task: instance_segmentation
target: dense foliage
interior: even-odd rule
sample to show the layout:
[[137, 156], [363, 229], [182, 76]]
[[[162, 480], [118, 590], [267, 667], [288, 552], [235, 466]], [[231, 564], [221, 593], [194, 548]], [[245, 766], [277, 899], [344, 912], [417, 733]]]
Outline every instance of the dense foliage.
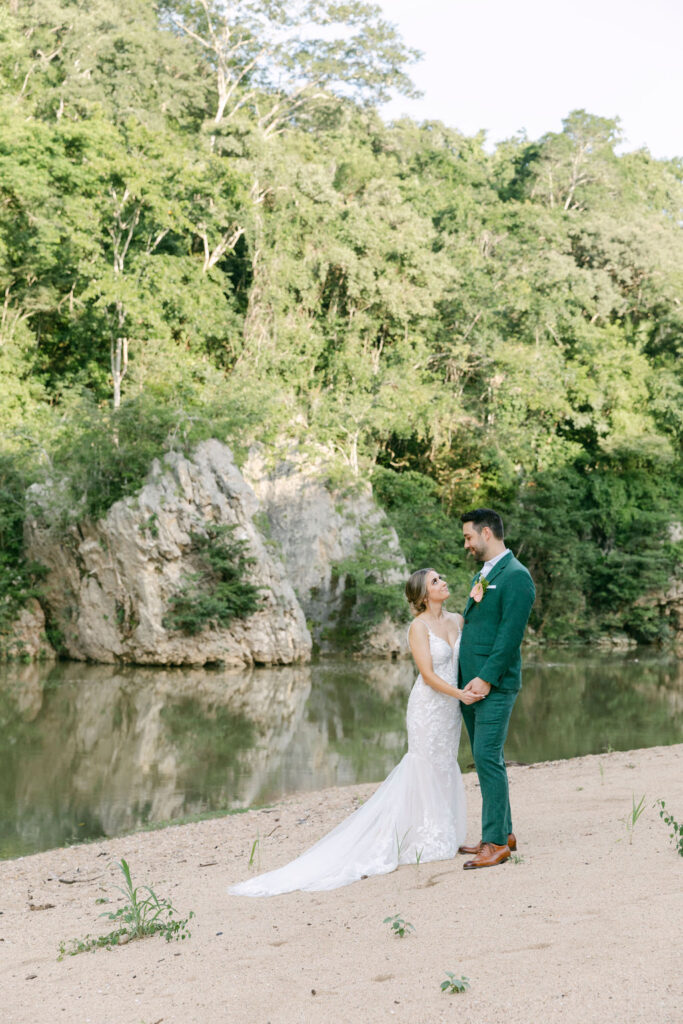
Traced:
[[681, 382], [676, 368], [683, 325], [682, 161], [654, 161], [645, 150], [618, 156], [619, 123], [574, 110], [559, 133], [510, 139], [488, 155], [481, 137], [467, 138], [439, 123], [383, 125], [375, 106], [393, 90], [411, 92], [407, 68], [414, 56], [370, 3], [332, 0], [163, 0], [12, 0], [0, 10], [0, 422], [2, 434], [0, 596], [32, 587], [20, 547], [23, 488], [33, 480], [69, 477], [66, 509], [95, 515], [138, 485], [153, 454], [214, 434], [236, 445], [285, 437], [336, 451], [330, 473], [372, 478], [413, 566], [433, 561], [465, 583], [457, 513], [464, 507], [493, 503], [507, 518], [510, 543], [535, 574], [539, 593], [532, 626], [549, 639], [624, 628], [642, 641], [666, 636], [667, 626], [649, 595], [665, 584], [676, 561], [671, 529], [680, 488]]
[[[246, 618], [260, 607], [260, 588], [249, 581], [248, 573], [255, 560], [247, 554], [247, 542], [234, 538], [235, 526], [208, 526], [204, 532], [192, 532], [191, 536], [193, 555], [199, 566], [197, 571], [185, 577], [179, 589], [171, 598], [168, 612], [162, 622], [166, 629], [181, 631], [191, 635], [197, 634], [208, 624], [214, 627], [227, 627], [236, 618]], [[155, 530], [155, 524], [150, 524], [150, 529]]]

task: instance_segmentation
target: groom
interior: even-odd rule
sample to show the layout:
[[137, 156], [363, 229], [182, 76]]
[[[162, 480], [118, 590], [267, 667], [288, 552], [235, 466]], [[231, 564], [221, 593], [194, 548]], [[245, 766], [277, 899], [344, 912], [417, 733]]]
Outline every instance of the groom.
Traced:
[[465, 549], [484, 565], [473, 580], [471, 592], [464, 611], [464, 622], [459, 654], [459, 687], [480, 695], [481, 699], [469, 705], [461, 704], [462, 713], [469, 735], [482, 795], [482, 839], [476, 846], [460, 848], [459, 852], [475, 855], [463, 865], [465, 869], [483, 868], [503, 863], [517, 847], [512, 828], [507, 776], [503, 752], [511, 712], [521, 685], [520, 644], [535, 597], [534, 584], [528, 571], [505, 546], [502, 520], [499, 514], [490, 509], [480, 508], [461, 516]]

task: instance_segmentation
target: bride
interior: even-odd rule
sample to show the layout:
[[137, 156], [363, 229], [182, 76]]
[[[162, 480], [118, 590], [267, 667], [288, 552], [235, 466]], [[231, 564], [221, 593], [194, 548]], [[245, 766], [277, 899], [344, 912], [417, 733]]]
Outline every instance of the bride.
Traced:
[[466, 835], [466, 802], [457, 756], [461, 727], [460, 702], [472, 703], [481, 698], [457, 688], [459, 645], [463, 616], [445, 611], [443, 606], [450, 593], [445, 579], [432, 569], [421, 569], [411, 575], [404, 590], [414, 616], [407, 636], [419, 674], [409, 696], [407, 711], [408, 752], [368, 800], [305, 853], [284, 866], [231, 887], [231, 894], [265, 897], [295, 890], [330, 890], [369, 876], [391, 872], [399, 865], [453, 858]]

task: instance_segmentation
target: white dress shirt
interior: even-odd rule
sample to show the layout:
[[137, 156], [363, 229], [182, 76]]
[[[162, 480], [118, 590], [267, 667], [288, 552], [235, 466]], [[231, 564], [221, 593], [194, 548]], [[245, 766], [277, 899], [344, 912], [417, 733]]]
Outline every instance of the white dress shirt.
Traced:
[[490, 571], [505, 555], [509, 553], [509, 549], [505, 548], [502, 552], [491, 559], [485, 562], [480, 571], [481, 576], [487, 576]]

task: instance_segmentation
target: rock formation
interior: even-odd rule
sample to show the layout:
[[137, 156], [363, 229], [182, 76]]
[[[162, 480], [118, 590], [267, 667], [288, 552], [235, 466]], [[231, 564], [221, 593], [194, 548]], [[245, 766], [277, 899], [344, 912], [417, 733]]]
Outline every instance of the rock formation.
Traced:
[[[282, 558], [317, 643], [322, 651], [333, 649], [334, 643], [329, 640], [330, 629], [341, 614], [353, 615], [353, 608], [345, 607], [346, 576], [343, 570], [344, 561], [357, 559], [361, 554], [366, 563], [377, 565], [376, 582], [395, 586], [400, 595], [407, 573], [407, 566], [395, 531], [373, 499], [370, 484], [363, 484], [354, 490], [335, 488], [325, 480], [323, 455], [312, 459], [293, 448], [269, 467], [261, 447], [253, 447], [243, 468], [244, 475], [259, 499], [267, 520], [271, 541]], [[388, 616], [363, 639], [363, 648], [370, 654], [385, 656], [407, 652], [406, 626], [392, 622]]]
[[11, 659], [49, 660], [56, 658], [56, 653], [47, 638], [45, 631], [45, 618], [43, 610], [40, 604], [35, 598], [31, 598], [21, 610], [12, 624], [9, 633], [0, 638], [1, 656]]
[[[310, 657], [311, 643], [303, 612], [281, 563], [265, 542], [253, 518], [259, 511], [258, 501], [236, 466], [229, 448], [214, 439], [200, 443], [191, 459], [173, 451], [153, 463], [145, 485], [137, 495], [116, 502], [101, 521], [82, 521], [66, 530], [54, 524], [48, 487], [33, 487], [29, 493], [31, 512], [26, 524], [27, 555], [48, 568], [44, 591], [51, 625], [62, 633], [64, 650], [72, 659], [105, 662], [123, 661], [144, 664], [201, 664], [220, 662], [230, 665], [289, 663]], [[163, 624], [172, 596], [179, 590], [186, 575], [196, 570], [191, 533], [211, 525], [234, 525], [236, 539], [245, 541], [254, 560], [251, 582], [264, 588], [262, 607], [246, 619], [234, 619], [226, 629], [209, 625], [196, 635], [168, 631]]]

